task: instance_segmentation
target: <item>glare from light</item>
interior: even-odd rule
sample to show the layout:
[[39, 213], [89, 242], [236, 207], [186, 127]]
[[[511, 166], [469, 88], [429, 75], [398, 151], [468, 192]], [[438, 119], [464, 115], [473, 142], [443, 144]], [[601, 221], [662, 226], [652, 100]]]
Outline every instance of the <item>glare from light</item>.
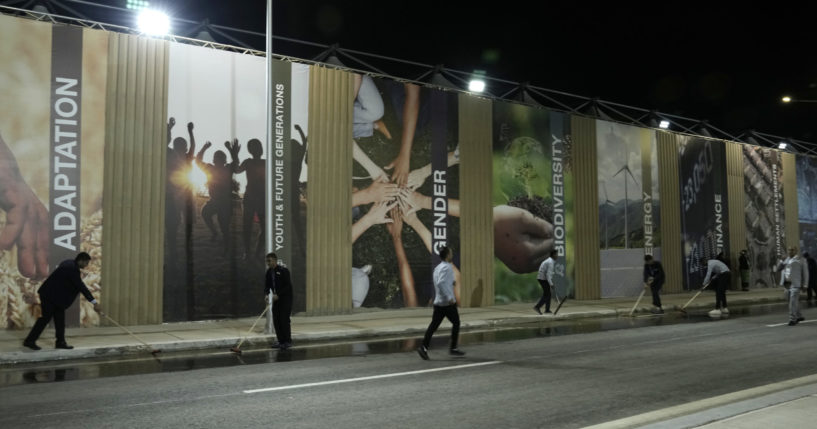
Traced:
[[661, 120], [659, 124], [659, 128], [664, 129], [668, 129], [670, 125], [670, 122], [666, 120]]
[[785, 150], [787, 147], [787, 143], [783, 142], [780, 142], [778, 146], [778, 149]]
[[168, 34], [170, 30], [170, 18], [164, 13], [156, 10], [144, 9], [139, 14], [137, 22], [139, 30], [144, 34], [156, 36], [162, 36]]
[[485, 82], [482, 80], [476, 79], [469, 81], [469, 91], [479, 93], [483, 92], [485, 88]]
[[785, 103], [790, 103], [792, 100], [790, 96], [785, 96], [780, 100]]
[[198, 166], [195, 160], [192, 163], [192, 168], [190, 171], [187, 179], [195, 192], [200, 195], [206, 195], [208, 178], [206, 173]]

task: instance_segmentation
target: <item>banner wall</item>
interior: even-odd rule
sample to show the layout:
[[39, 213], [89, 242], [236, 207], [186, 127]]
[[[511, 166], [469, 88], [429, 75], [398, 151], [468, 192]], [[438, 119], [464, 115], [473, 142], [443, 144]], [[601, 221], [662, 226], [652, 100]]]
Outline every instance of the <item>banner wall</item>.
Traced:
[[643, 274], [644, 256], [650, 254], [660, 261], [660, 207], [657, 153], [655, 131], [642, 128], [599, 120], [596, 127], [597, 133], [600, 233], [601, 297], [636, 296], [643, 288]]
[[353, 149], [352, 253], [353, 257], [352, 292], [354, 307], [402, 308], [428, 305], [435, 299], [431, 273], [440, 260], [438, 254], [440, 247], [447, 246], [453, 248], [455, 272], [459, 283], [459, 171], [457, 95], [411, 84], [356, 75], [353, 134], [350, 139]]
[[539, 266], [555, 249], [558, 253], [555, 263], [554, 286], [558, 295], [562, 297], [573, 292], [573, 179], [570, 161], [572, 147], [569, 115], [510, 103], [493, 102], [493, 190], [492, 194], [494, 218], [495, 281], [496, 301], [500, 303], [506, 302], [535, 300], [543, 294], [536, 279]]
[[[168, 115], [165, 279], [164, 284], [164, 321], [173, 321], [240, 317], [258, 314], [263, 307], [267, 217], [266, 208], [267, 197], [274, 201], [273, 243], [281, 254], [281, 262], [298, 268], [292, 274], [294, 290], [303, 292], [303, 248], [291, 244], [305, 242], [303, 211], [299, 209], [300, 169], [305, 143], [308, 66], [274, 61], [275, 81], [274, 143], [266, 143], [265, 58], [173, 43], [170, 49]], [[266, 187], [267, 158], [273, 154], [278, 180]], [[303, 295], [299, 296], [293, 310], [303, 309]]]
[[[38, 289], [43, 279], [64, 259], [73, 259], [81, 250], [90, 253], [93, 259], [86, 272], [85, 282], [96, 297], [101, 298], [102, 184], [101, 174], [104, 164], [104, 111], [107, 64], [107, 39], [104, 33], [68, 26], [57, 26], [0, 15], [0, 64], [0, 91], [3, 103], [0, 107], [0, 327], [24, 327], [32, 325], [40, 313]], [[99, 317], [84, 298], [79, 298], [66, 313], [66, 324], [70, 326], [99, 324]]]
[[729, 255], [729, 243], [726, 164], [726, 149], [725, 142], [697, 137], [679, 136], [679, 166], [681, 202], [681, 218], [683, 269], [683, 285], [686, 290], [702, 288], [707, 268], [706, 264], [700, 264], [701, 258], [711, 259], [720, 254]]
[[783, 174], [781, 152], [757, 146], [743, 145], [744, 163], [744, 188], [746, 195], [745, 219], [746, 231], [746, 248], [752, 264], [750, 275], [750, 288], [774, 287], [778, 284], [777, 277], [773, 269], [775, 262], [786, 256], [784, 214], [782, 178]]

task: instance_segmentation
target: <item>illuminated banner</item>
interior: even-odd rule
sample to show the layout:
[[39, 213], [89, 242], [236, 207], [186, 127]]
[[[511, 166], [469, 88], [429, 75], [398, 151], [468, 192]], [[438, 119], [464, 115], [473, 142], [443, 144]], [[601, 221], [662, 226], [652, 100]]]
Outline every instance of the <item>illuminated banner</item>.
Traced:
[[354, 307], [395, 308], [425, 306], [433, 301], [435, 295], [431, 272], [439, 262], [439, 251], [442, 246], [454, 248], [454, 270], [459, 271], [459, 198], [458, 99], [456, 94], [391, 80], [355, 75], [357, 92], [353, 104], [353, 152], [352, 179], [352, 303]]
[[[0, 328], [10, 327], [23, 328], [32, 325], [40, 313], [40, 299], [37, 291], [45, 277], [62, 261], [75, 258], [79, 252], [88, 252], [93, 259], [85, 271], [84, 281], [93, 295], [104, 302], [101, 277], [102, 257], [102, 207], [108, 50], [108, 33], [0, 15], [0, 82], [3, 104], [0, 108], [0, 231], [4, 241], [0, 250]], [[99, 324], [99, 315], [87, 300], [80, 297], [66, 313], [66, 326], [93, 326]], [[11, 215], [18, 219], [13, 227], [6, 222]]]
[[600, 242], [600, 253], [602, 297], [636, 296], [643, 288], [643, 268], [645, 255], [652, 255], [660, 261], [660, 203], [658, 183], [658, 168], [655, 131], [622, 124], [596, 120], [599, 192]]
[[782, 185], [782, 159], [780, 151], [756, 146], [742, 145], [743, 155], [745, 201], [746, 249], [753, 264], [750, 273], [750, 288], [774, 287], [778, 285], [778, 280], [773, 269], [776, 262], [787, 254], [785, 247], [784, 200]]
[[802, 155], [797, 155], [796, 160], [796, 165], [799, 231], [800, 235], [799, 240], [799, 246], [803, 252], [808, 252], [811, 257], [817, 257], [817, 157]]
[[706, 265], [700, 265], [700, 258], [713, 258], [720, 254], [729, 255], [729, 241], [725, 142], [697, 137], [679, 136], [679, 164], [681, 203], [683, 277], [685, 289], [698, 289], [703, 286], [702, 282], [706, 271]]
[[492, 193], [494, 236], [494, 268], [495, 298], [497, 302], [531, 301], [543, 295], [537, 278], [538, 266], [556, 250], [553, 282], [559, 297], [572, 293], [573, 271], [573, 180], [570, 164], [572, 146], [569, 115], [512, 103], [493, 102], [493, 186]]

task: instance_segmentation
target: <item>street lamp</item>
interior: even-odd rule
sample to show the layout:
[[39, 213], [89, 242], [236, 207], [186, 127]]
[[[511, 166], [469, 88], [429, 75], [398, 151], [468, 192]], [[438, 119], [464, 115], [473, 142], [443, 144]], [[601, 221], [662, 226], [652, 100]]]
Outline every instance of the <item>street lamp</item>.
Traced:
[[781, 99], [782, 102], [787, 104], [790, 103], [796, 103], [800, 102], [805, 103], [817, 103], [817, 100], [813, 99], [795, 99], [790, 96], [783, 96]]

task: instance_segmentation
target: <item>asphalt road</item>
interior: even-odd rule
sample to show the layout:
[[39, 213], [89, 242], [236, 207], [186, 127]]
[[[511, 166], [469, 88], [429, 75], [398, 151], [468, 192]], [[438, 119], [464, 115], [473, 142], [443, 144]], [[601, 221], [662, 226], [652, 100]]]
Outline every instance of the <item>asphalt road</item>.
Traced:
[[0, 387], [0, 427], [75, 428], [101, 427], [156, 428], [179, 427], [292, 427], [315, 428], [403, 427], [578, 428], [817, 373], [817, 309], [805, 309], [806, 322], [794, 327], [785, 326], [786, 314], [767, 314], [708, 322], [651, 326], [581, 334], [552, 336], [467, 345], [465, 359], [447, 356], [444, 334], [435, 339], [430, 361], [422, 361], [414, 351], [356, 355], [203, 369]]

